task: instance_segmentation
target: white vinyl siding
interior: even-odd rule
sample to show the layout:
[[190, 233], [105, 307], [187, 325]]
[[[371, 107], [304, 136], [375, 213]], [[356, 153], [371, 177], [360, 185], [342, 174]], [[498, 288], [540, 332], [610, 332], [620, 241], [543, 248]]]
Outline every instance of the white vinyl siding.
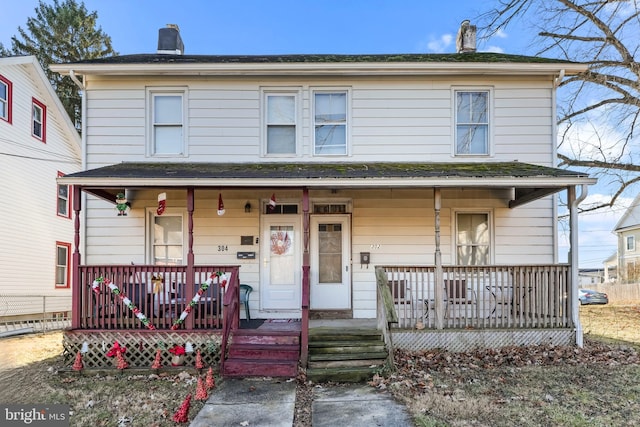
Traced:
[[[435, 77], [428, 80], [405, 77], [396, 79], [342, 79], [348, 88], [348, 156], [333, 156], [334, 161], [419, 161], [450, 162], [453, 154], [453, 103], [452, 88], [482, 87], [477, 83], [486, 83], [486, 79]], [[227, 162], [257, 162], [265, 159], [264, 118], [262, 92], [267, 87], [282, 88], [282, 79], [206, 79], [188, 78], [181, 81], [189, 91], [185, 102], [185, 141], [189, 152], [179, 159], [198, 161]], [[517, 161], [552, 166], [556, 164], [553, 154], [553, 88], [550, 82], [543, 78], [506, 77], [491, 86], [492, 121], [491, 126], [491, 158], [495, 161]], [[93, 91], [87, 91], [87, 165], [89, 169], [125, 161], [139, 161], [145, 157], [146, 118], [145, 87], [161, 87], [162, 79], [123, 79], [116, 87], [111, 79], [92, 80]], [[313, 91], [337, 89], [334, 81], [318, 79], [303, 82], [292, 78], [290, 86], [299, 88], [297, 157], [302, 161], [317, 161], [323, 158], [314, 155], [314, 137]]]
[[174, 156], [180, 157], [186, 155], [187, 151], [185, 133], [185, 101], [186, 91], [173, 89], [148, 89], [150, 126], [149, 127], [149, 151], [151, 156], [159, 156], [163, 157]]
[[[56, 288], [57, 244], [61, 242], [74, 242], [73, 222], [56, 214], [58, 186], [55, 179], [60, 171], [70, 174], [81, 170], [80, 138], [70, 122], [65, 120], [66, 112], [58, 107], [53, 97], [54, 93], [47, 90], [48, 81], [41, 79], [31, 63], [29, 57], [0, 58], [0, 74], [13, 84], [11, 124], [0, 119], [0, 136], [5, 154], [0, 169], [0, 181], [8, 184], [16, 194], [28, 195], [28, 209], [16, 209], [16, 203], [0, 203], [0, 215], [3, 219], [3, 245], [0, 245], [0, 293], [25, 296], [14, 300], [10, 315], [33, 315], [43, 317], [43, 298], [46, 298], [46, 312], [70, 311], [71, 307], [71, 287]], [[46, 145], [32, 138], [32, 107], [34, 98], [47, 105], [46, 126]]]

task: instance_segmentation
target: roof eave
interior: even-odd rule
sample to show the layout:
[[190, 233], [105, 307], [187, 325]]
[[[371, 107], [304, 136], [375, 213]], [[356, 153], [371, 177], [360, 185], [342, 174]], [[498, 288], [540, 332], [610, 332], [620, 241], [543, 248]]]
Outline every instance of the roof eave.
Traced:
[[345, 63], [306, 62], [304, 63], [269, 63], [265, 64], [247, 63], [200, 63], [188, 64], [180, 63], [172, 64], [140, 63], [118, 64], [87, 64], [83, 63], [51, 64], [50, 70], [66, 75], [72, 71], [77, 74], [88, 75], [189, 75], [223, 76], [244, 75], [254, 76], [277, 75], [298, 75], [302, 74], [321, 75], [433, 75], [441, 74], [476, 75], [555, 75], [563, 71], [566, 76], [586, 71], [588, 65], [577, 63], [504, 63], [458, 62], [367, 62]]

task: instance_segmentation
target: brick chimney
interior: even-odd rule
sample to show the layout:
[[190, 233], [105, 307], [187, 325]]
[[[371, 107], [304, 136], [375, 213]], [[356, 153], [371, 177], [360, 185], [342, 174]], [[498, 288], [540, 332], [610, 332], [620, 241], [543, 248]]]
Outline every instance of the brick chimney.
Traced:
[[469, 20], [464, 20], [461, 24], [457, 34], [456, 45], [457, 53], [465, 53], [476, 52], [476, 25], [471, 25]]
[[159, 29], [157, 54], [162, 54], [182, 55], [184, 52], [184, 45], [180, 35], [179, 28], [177, 24], [167, 24], [166, 28]]

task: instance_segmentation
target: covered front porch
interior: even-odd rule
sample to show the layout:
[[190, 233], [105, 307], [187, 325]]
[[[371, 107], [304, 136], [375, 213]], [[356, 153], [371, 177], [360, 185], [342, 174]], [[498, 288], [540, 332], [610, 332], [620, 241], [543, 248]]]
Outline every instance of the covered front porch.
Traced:
[[[72, 259], [73, 311], [72, 335], [83, 336], [69, 341], [70, 354], [89, 336], [116, 336], [144, 343], [137, 347], [155, 347], [161, 342], [180, 340], [181, 335], [223, 355], [228, 341], [247, 316], [240, 300], [240, 284], [250, 284], [255, 290], [250, 305], [258, 317], [300, 318], [300, 359], [305, 365], [308, 354], [308, 334], [314, 301], [333, 302], [331, 290], [343, 285], [347, 319], [381, 320], [374, 267], [382, 265], [397, 318], [388, 336], [395, 337], [393, 345], [423, 346], [425, 338], [447, 334], [561, 330], [581, 343], [575, 295], [577, 253], [571, 252], [567, 265], [551, 262], [557, 255], [553, 248], [555, 203], [547, 196], [567, 190], [572, 247], [577, 244], [577, 207], [592, 179], [583, 174], [519, 163], [473, 164], [347, 164], [341, 165], [125, 164], [85, 171], [58, 180], [74, 186], [73, 205], [76, 234]], [[265, 286], [281, 277], [265, 275], [272, 265], [266, 257], [272, 250], [269, 231], [282, 225], [290, 227], [292, 264], [279, 263], [280, 271], [288, 271], [295, 287], [288, 295], [295, 304], [279, 309], [265, 308]], [[484, 265], [456, 266], [455, 215], [479, 212], [496, 237], [487, 240]], [[153, 233], [157, 194], [168, 193], [170, 208], [183, 222], [184, 241], [175, 262], [155, 262]], [[536, 242], [536, 253], [530, 264], [518, 261], [531, 258], [508, 252], [527, 253], [527, 243], [518, 237], [527, 221], [534, 217], [543, 234]], [[317, 232], [328, 222], [341, 235], [342, 249], [321, 252]], [[115, 205], [120, 193], [134, 195], [129, 216], [116, 216]], [[318, 275], [323, 262], [334, 259], [340, 274], [326, 274], [334, 282], [331, 289]], [[269, 196], [276, 192], [283, 201], [280, 218], [268, 212]], [[228, 212], [223, 218], [215, 213], [216, 198], [224, 192]], [[84, 199], [89, 199], [84, 229], [80, 224]], [[90, 262], [83, 263], [80, 248], [89, 249]], [[576, 187], [582, 187], [580, 198], [576, 197]], [[81, 237], [88, 237], [91, 243], [81, 242]], [[143, 351], [139, 359], [149, 358]]]

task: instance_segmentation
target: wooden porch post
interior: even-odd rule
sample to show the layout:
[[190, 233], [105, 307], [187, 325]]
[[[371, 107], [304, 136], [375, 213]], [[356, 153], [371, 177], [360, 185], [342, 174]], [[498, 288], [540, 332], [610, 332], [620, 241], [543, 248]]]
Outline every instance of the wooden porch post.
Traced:
[[[194, 202], [194, 187], [187, 187], [187, 200], [188, 222], [188, 247], [186, 273], [186, 295], [193, 295], [194, 291], [195, 275], [193, 245], [194, 241], [193, 236], [193, 230], [194, 226], [193, 222]], [[187, 316], [186, 328], [190, 330], [194, 329], [194, 321], [193, 316]]]
[[440, 242], [440, 220], [441, 198], [441, 193], [440, 188], [434, 188], [434, 205], [435, 227], [435, 279], [434, 288], [435, 310], [435, 325], [436, 329], [443, 329], [444, 323], [444, 298], [442, 261], [441, 257]]
[[82, 306], [81, 291], [82, 291], [80, 274], [81, 256], [79, 248], [80, 242], [80, 228], [81, 196], [82, 190], [80, 186], [73, 186], [72, 190], [74, 218], [74, 251], [72, 255], [72, 304], [71, 308], [72, 312], [72, 321], [71, 325], [72, 329], [79, 329], [81, 325], [80, 319]]
[[303, 367], [307, 367], [308, 351], [309, 325], [310, 289], [310, 280], [309, 276], [310, 268], [310, 254], [309, 250], [310, 240], [310, 224], [309, 201], [309, 192], [307, 187], [303, 187], [303, 229], [304, 237], [302, 283], [302, 305], [301, 334], [301, 351], [300, 360]]

